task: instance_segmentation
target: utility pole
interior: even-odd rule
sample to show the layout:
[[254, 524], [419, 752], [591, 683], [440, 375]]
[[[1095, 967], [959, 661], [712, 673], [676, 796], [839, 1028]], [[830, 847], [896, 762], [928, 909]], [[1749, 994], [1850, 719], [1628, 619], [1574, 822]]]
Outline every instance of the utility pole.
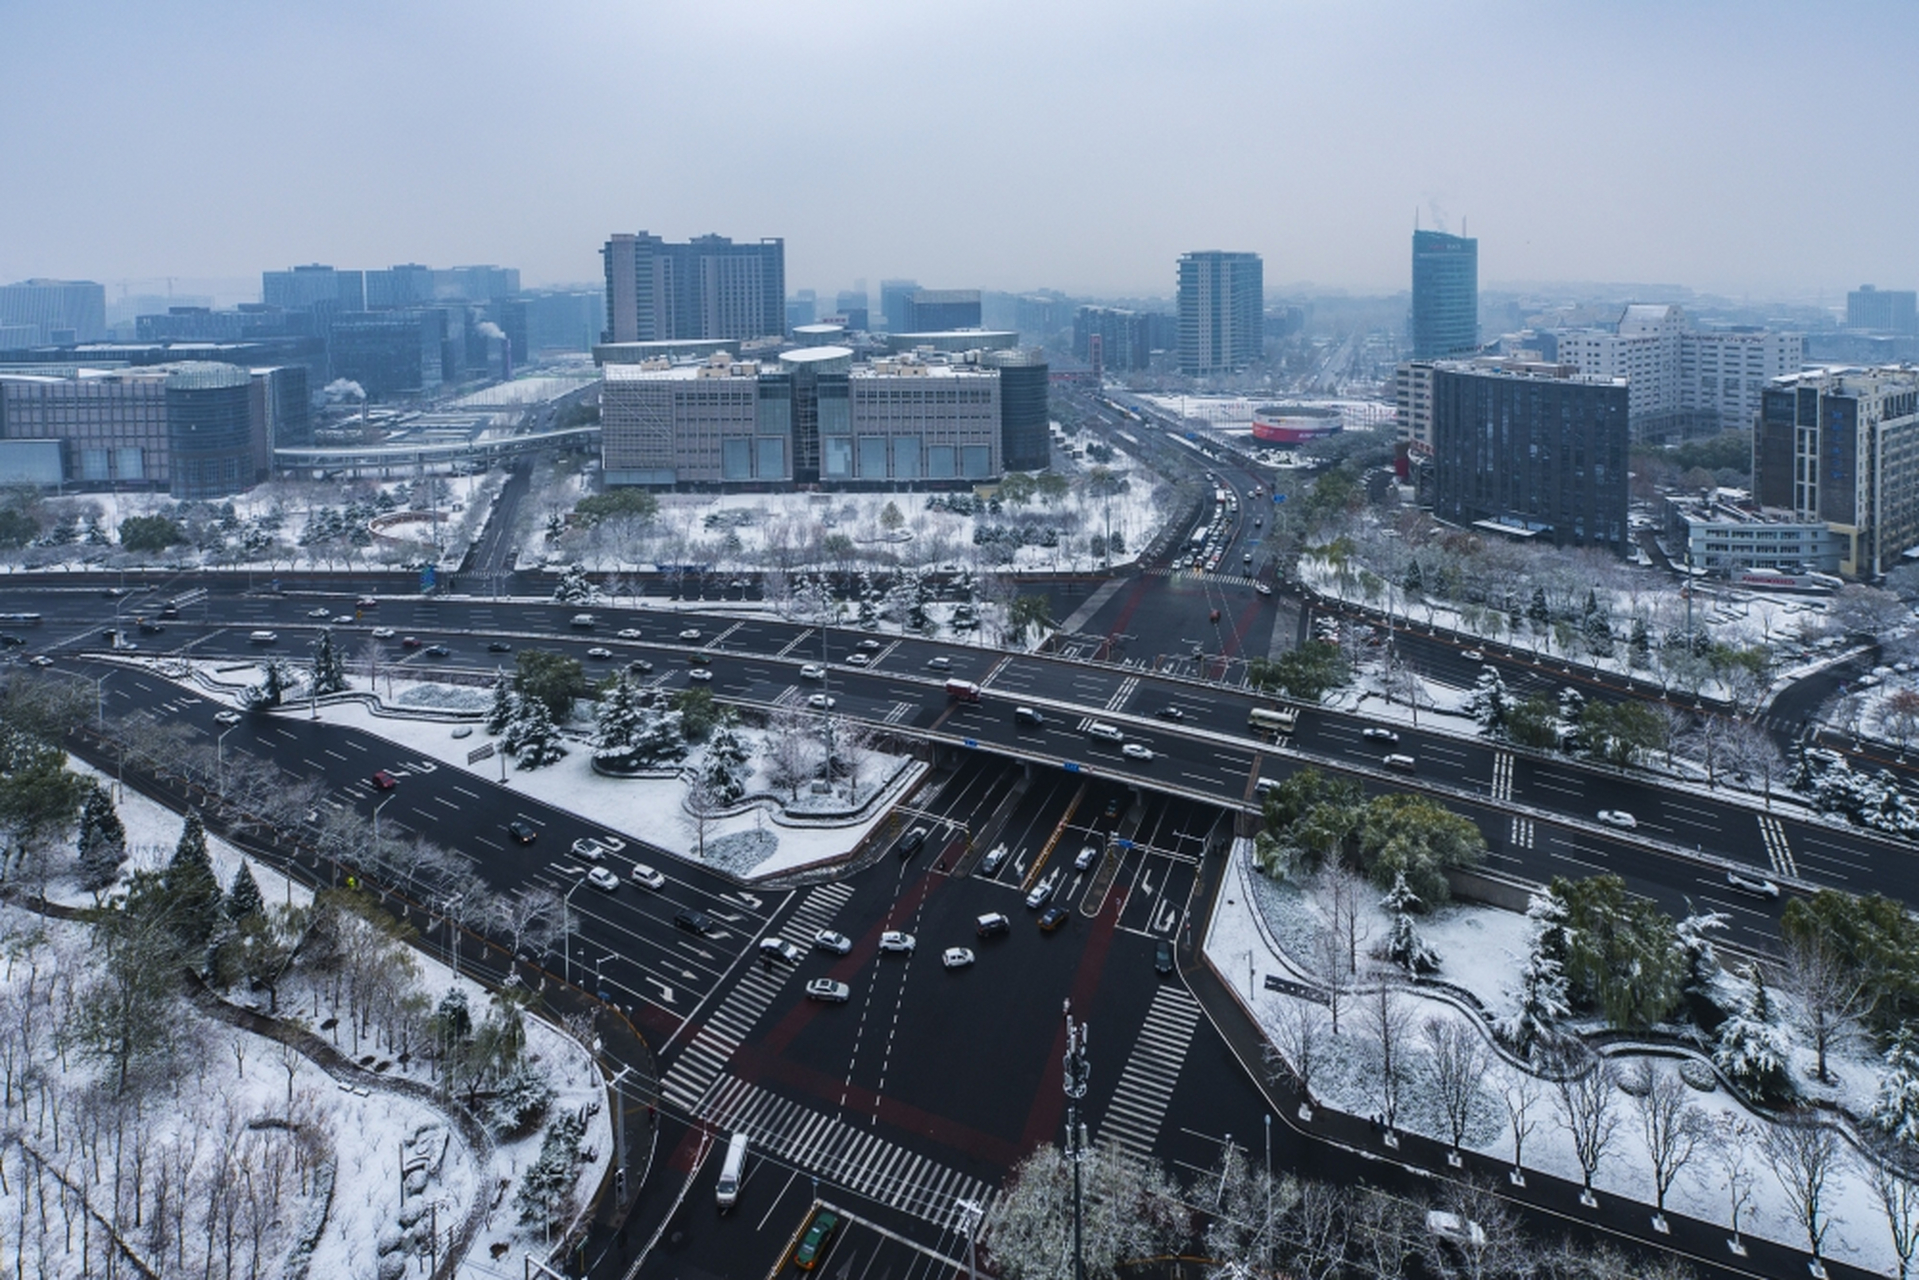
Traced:
[[967, 1264], [968, 1280], [978, 1280], [975, 1249], [977, 1232], [983, 1217], [980, 1204], [972, 1200], [961, 1199], [955, 1203], [962, 1214], [967, 1241]]
[[1087, 1091], [1090, 1075], [1090, 1066], [1086, 1056], [1088, 1029], [1084, 1023], [1076, 1023], [1071, 1016], [1070, 998], [1065, 1001], [1064, 1014], [1067, 1032], [1067, 1050], [1064, 1058], [1063, 1089], [1068, 1102], [1068, 1157], [1072, 1164], [1074, 1177], [1074, 1240], [1075, 1280], [1085, 1280], [1083, 1244], [1083, 1163], [1086, 1156], [1080, 1107]]

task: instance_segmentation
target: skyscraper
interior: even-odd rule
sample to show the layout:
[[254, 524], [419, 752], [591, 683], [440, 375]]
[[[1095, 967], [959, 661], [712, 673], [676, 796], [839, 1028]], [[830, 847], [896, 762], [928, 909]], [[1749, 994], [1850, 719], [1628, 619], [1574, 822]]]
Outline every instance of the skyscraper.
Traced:
[[1202, 251], [1183, 255], [1178, 262], [1178, 350], [1180, 371], [1194, 375], [1241, 370], [1260, 358], [1263, 350], [1263, 263], [1258, 254], [1246, 252]]
[[1415, 230], [1412, 243], [1412, 355], [1414, 359], [1443, 359], [1472, 353], [1478, 346], [1477, 299], [1477, 240], [1434, 231]]
[[705, 339], [739, 340], [782, 335], [786, 327], [783, 239], [737, 244], [727, 237], [707, 234], [680, 245], [642, 231], [638, 234], [616, 233], [603, 247], [608, 321], [602, 339], [611, 342]]

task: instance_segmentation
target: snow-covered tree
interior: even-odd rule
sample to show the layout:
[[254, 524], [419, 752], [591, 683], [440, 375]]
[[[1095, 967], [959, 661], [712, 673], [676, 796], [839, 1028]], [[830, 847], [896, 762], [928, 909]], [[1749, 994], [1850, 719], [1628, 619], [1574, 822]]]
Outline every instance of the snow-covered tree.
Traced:
[[515, 755], [517, 768], [524, 770], [538, 769], [557, 762], [567, 754], [560, 732], [544, 702], [536, 698], [523, 699], [518, 717], [507, 728], [505, 735]]
[[1905, 1153], [1908, 1162], [1919, 1160], [1919, 1035], [1911, 1026], [1900, 1026], [1884, 1056], [1884, 1071], [1880, 1078], [1877, 1096], [1870, 1115], [1873, 1125], [1886, 1136], [1907, 1149]]
[[611, 767], [627, 767], [633, 759], [635, 743], [646, 718], [646, 710], [641, 692], [622, 674], [602, 694], [595, 706], [596, 729], [592, 744], [595, 759]]
[[[1191, 1224], [1176, 1187], [1155, 1162], [1140, 1162], [1104, 1145], [1086, 1152], [1081, 1169], [1085, 1274], [1091, 1280], [1115, 1280], [1122, 1261], [1165, 1254], [1184, 1241]], [[1045, 1144], [1021, 1162], [983, 1230], [981, 1241], [1000, 1275], [1009, 1280], [1052, 1280], [1073, 1273], [1073, 1167], [1058, 1148]]]
[[1451, 1016], [1433, 1016], [1422, 1024], [1422, 1037], [1428, 1050], [1439, 1108], [1445, 1119], [1451, 1144], [1456, 1151], [1461, 1146], [1476, 1109], [1486, 1076], [1493, 1060], [1490, 1050], [1477, 1025]]
[[1504, 737], [1513, 699], [1496, 667], [1489, 665], [1482, 668], [1469, 702], [1470, 711], [1482, 732], [1492, 737]]
[[683, 717], [681, 711], [664, 708], [654, 703], [648, 703], [636, 732], [633, 745], [635, 759], [644, 767], [658, 768], [677, 763], [686, 756], [688, 748]]
[[1815, 1266], [1814, 1274], [1823, 1274], [1823, 1270], [1817, 1267], [1832, 1220], [1827, 1190], [1846, 1160], [1847, 1150], [1834, 1128], [1816, 1117], [1791, 1117], [1768, 1123], [1761, 1145], [1762, 1154], [1785, 1195], [1792, 1217], [1804, 1231]]
[[343, 657], [333, 640], [331, 628], [322, 628], [317, 638], [311, 673], [311, 689], [314, 694], [322, 696], [343, 691], [348, 687]]
[[210, 940], [219, 922], [222, 894], [213, 871], [204, 825], [196, 807], [188, 811], [181, 836], [164, 874], [165, 889], [172, 900], [170, 915], [183, 944], [190, 949], [202, 947]]
[[248, 864], [243, 860], [233, 878], [225, 899], [224, 908], [227, 917], [236, 923], [264, 912], [265, 906], [263, 896]]
[[249, 709], [264, 709], [280, 707], [291, 684], [286, 664], [278, 659], [269, 659], [262, 665], [263, 677], [261, 684], [248, 686], [241, 695], [242, 700]]
[[587, 577], [584, 565], [575, 562], [565, 570], [554, 592], [554, 600], [569, 604], [584, 604], [592, 602], [596, 594], [594, 586]]
[[97, 894], [115, 882], [127, 855], [125, 830], [106, 788], [95, 779], [88, 784], [82, 803], [77, 838], [78, 876], [82, 889]]
[[1617, 1112], [1618, 1072], [1608, 1060], [1600, 1059], [1592, 1063], [1589, 1069], [1570, 1073], [1555, 1082], [1555, 1105], [1567, 1132], [1572, 1139], [1575, 1157], [1582, 1170], [1584, 1195], [1590, 1197], [1595, 1174], [1611, 1145], [1619, 1120]]
[[710, 736], [701, 770], [716, 802], [723, 806], [734, 805], [744, 794], [749, 775], [750, 747], [730, 721], [722, 721]]
[[1652, 1065], [1646, 1089], [1633, 1095], [1634, 1108], [1639, 1119], [1655, 1189], [1655, 1213], [1663, 1217], [1666, 1198], [1680, 1171], [1691, 1161], [1697, 1148], [1710, 1138], [1710, 1123], [1688, 1097], [1689, 1088], [1675, 1071]]
[[491, 735], [501, 734], [518, 715], [518, 700], [511, 687], [511, 679], [502, 671], [497, 674], [492, 693], [492, 698], [484, 725], [486, 732]]
[[1529, 950], [1523, 961], [1518, 985], [1509, 993], [1514, 1009], [1495, 1023], [1496, 1033], [1519, 1054], [1532, 1057], [1557, 1043], [1560, 1025], [1571, 1012], [1564, 966], [1569, 944], [1566, 903], [1551, 891], [1531, 896], [1527, 913], [1530, 923]]
[[1696, 912], [1681, 919], [1675, 926], [1675, 939], [1684, 973], [1682, 989], [1687, 996], [1695, 999], [1708, 998], [1719, 971], [1719, 963], [1712, 935], [1729, 927], [1729, 918], [1723, 913], [1710, 911]]
[[1384, 950], [1386, 958], [1412, 974], [1419, 975], [1435, 972], [1440, 966], [1440, 956], [1419, 935], [1414, 920], [1414, 913], [1424, 905], [1407, 884], [1402, 870], [1395, 873], [1393, 884], [1379, 903], [1391, 918], [1391, 926]]
[[1720, 1026], [1713, 1060], [1729, 1079], [1752, 1095], [1763, 1100], [1780, 1100], [1791, 1095], [1792, 1086], [1788, 1069], [1788, 1039], [1776, 1024], [1776, 1016], [1762, 972], [1755, 965], [1749, 972], [1752, 990], [1742, 1009]]

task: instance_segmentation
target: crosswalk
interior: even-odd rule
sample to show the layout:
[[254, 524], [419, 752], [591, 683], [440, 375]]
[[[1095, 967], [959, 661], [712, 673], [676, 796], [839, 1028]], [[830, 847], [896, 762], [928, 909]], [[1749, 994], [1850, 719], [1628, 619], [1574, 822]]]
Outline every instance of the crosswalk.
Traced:
[[1496, 801], [1508, 801], [1512, 800], [1514, 756], [1510, 751], [1500, 751], [1495, 754], [1491, 798]]
[[1141, 1159], [1150, 1157], [1200, 1013], [1198, 1001], [1179, 988], [1162, 985], [1154, 997], [1100, 1127], [1099, 1138], [1113, 1142], [1126, 1152]]
[[1173, 570], [1156, 568], [1146, 571], [1149, 575], [1185, 580], [1196, 580], [1233, 585], [1248, 586], [1256, 585], [1258, 580], [1251, 576], [1199, 570]]
[[1124, 705], [1140, 685], [1141, 681], [1140, 677], [1130, 676], [1122, 680], [1118, 688], [1105, 704], [1108, 711], [1117, 711]]
[[966, 1199], [987, 1208], [998, 1192], [982, 1181], [902, 1147], [863, 1128], [779, 1096], [730, 1075], [722, 1080], [696, 1115], [723, 1133], [746, 1132], [756, 1150], [820, 1179], [926, 1221], [941, 1229], [958, 1229], [962, 1215], [958, 1203]]
[[1509, 843], [1513, 848], [1532, 849], [1534, 842], [1534, 828], [1533, 819], [1515, 816], [1510, 819]]
[[[661, 1094], [669, 1103], [694, 1113], [746, 1036], [792, 975], [789, 967], [781, 965], [770, 971], [757, 967], [749, 969], [723, 1001], [708, 1014], [695, 1037], [678, 1056], [662, 1081]], [[817, 932], [829, 926], [838, 910], [853, 893], [852, 886], [837, 882], [812, 888], [782, 928], [790, 939], [805, 947]]]
[[1757, 815], [1762, 836], [1773, 869], [1776, 873], [1796, 877], [1799, 873], [1782, 825], [1772, 815]]

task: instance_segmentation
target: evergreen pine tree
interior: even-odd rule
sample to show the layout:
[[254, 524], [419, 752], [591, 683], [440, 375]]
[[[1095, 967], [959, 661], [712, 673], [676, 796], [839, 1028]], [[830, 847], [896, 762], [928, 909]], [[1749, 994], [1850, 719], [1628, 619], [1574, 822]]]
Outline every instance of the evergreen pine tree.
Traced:
[[1571, 1012], [1564, 966], [1569, 944], [1567, 904], [1551, 891], [1531, 896], [1527, 913], [1532, 925], [1529, 952], [1522, 966], [1519, 984], [1511, 993], [1516, 1010], [1496, 1022], [1495, 1031], [1520, 1054], [1532, 1057], [1558, 1040], [1560, 1024]]
[[594, 595], [594, 589], [582, 564], [576, 563], [567, 568], [555, 590], [554, 597], [557, 601], [572, 604], [590, 603]]
[[348, 687], [343, 658], [334, 643], [330, 628], [322, 628], [317, 641], [312, 669], [312, 687], [314, 694], [322, 696], [343, 691]]
[[1707, 998], [1720, 969], [1712, 934], [1729, 926], [1729, 918], [1723, 913], [1708, 911], [1689, 914], [1675, 925], [1676, 946], [1680, 954], [1685, 973], [1681, 987], [1687, 996], [1697, 998]]
[[1761, 1101], [1782, 1101], [1790, 1096], [1792, 1088], [1788, 1067], [1788, 1046], [1786, 1037], [1778, 1026], [1763, 974], [1755, 965], [1749, 973], [1753, 988], [1743, 1009], [1721, 1025], [1713, 1060], [1733, 1083]]
[[750, 750], [730, 722], [721, 722], [710, 737], [702, 772], [711, 793], [719, 803], [729, 805], [735, 802], [744, 794], [749, 775], [748, 766], [751, 756]]
[[1604, 657], [1612, 655], [1614, 645], [1613, 634], [1609, 621], [1602, 613], [1595, 611], [1587, 615], [1583, 628], [1584, 641], [1589, 651], [1596, 656]]
[[517, 699], [512, 690], [510, 679], [504, 671], [499, 671], [492, 692], [492, 699], [484, 725], [486, 732], [491, 735], [501, 734], [517, 715]]
[[526, 698], [523, 702], [520, 714], [506, 732], [507, 739], [513, 743], [517, 767], [522, 770], [538, 769], [556, 762], [567, 754], [560, 733], [544, 703], [536, 698]]
[[1885, 1071], [1880, 1080], [1877, 1098], [1871, 1112], [1871, 1121], [1881, 1132], [1907, 1148], [1907, 1160], [1919, 1155], [1919, 1036], [1910, 1025], [1900, 1025], [1884, 1057]]
[[1596, 589], [1590, 588], [1584, 605], [1583, 618], [1590, 619], [1598, 614], [1599, 608], [1596, 596]]
[[1550, 622], [1550, 611], [1543, 587], [1535, 587], [1530, 604], [1527, 610], [1527, 615], [1533, 622], [1540, 623]]
[[78, 876], [82, 889], [96, 894], [115, 882], [126, 857], [126, 838], [124, 826], [118, 817], [110, 795], [102, 784], [95, 780], [90, 782], [83, 800], [77, 840]]
[[1403, 590], [1409, 595], [1420, 594], [1424, 588], [1423, 572], [1419, 561], [1416, 557], [1409, 559], [1402, 583]]
[[191, 950], [202, 948], [210, 941], [219, 922], [223, 896], [213, 871], [203, 822], [197, 809], [189, 809], [179, 842], [165, 872], [165, 887], [172, 900], [172, 919], [183, 944]]
[[676, 763], [684, 758], [688, 750], [682, 715], [679, 711], [666, 709], [654, 704], [644, 706], [634, 739], [634, 756], [642, 766], [655, 768]]
[[610, 765], [623, 765], [631, 761], [634, 755], [634, 746], [644, 720], [644, 712], [639, 692], [623, 673], [604, 690], [595, 707], [596, 731], [593, 743], [594, 758]]
[[1381, 900], [1381, 907], [1390, 914], [1392, 921], [1387, 947], [1387, 958], [1415, 975], [1431, 973], [1439, 969], [1440, 957], [1418, 934], [1412, 915], [1424, 904], [1407, 884], [1403, 871], [1395, 872], [1394, 883]]
[[1504, 737], [1511, 708], [1511, 696], [1498, 670], [1490, 664], [1481, 668], [1471, 699], [1471, 710], [1482, 732], [1492, 737]]
[[228, 918], [237, 923], [250, 917], [263, 914], [265, 909], [263, 896], [249, 867], [243, 860], [232, 880], [225, 901], [225, 910]]
[[1645, 668], [1650, 662], [1650, 636], [1644, 617], [1635, 617], [1629, 641], [1630, 663], [1634, 668]]

